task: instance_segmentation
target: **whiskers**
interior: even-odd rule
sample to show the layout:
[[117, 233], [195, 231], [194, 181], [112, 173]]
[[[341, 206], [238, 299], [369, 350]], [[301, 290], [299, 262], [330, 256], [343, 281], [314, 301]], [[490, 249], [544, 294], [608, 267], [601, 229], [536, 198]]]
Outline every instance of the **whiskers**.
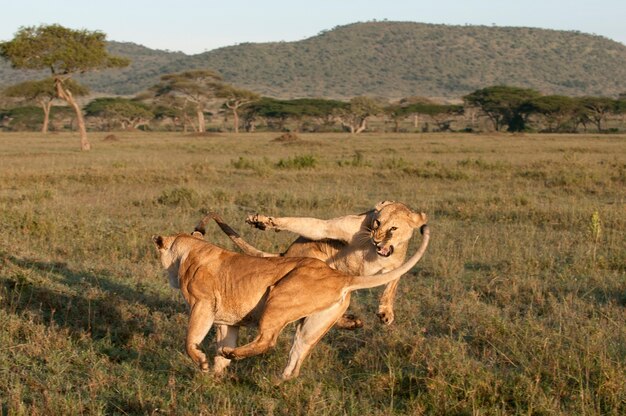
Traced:
[[360, 246], [363, 246], [367, 244], [371, 244], [371, 239], [372, 231], [369, 227], [360, 231], [356, 234], [355, 233], [354, 239], [353, 241]]

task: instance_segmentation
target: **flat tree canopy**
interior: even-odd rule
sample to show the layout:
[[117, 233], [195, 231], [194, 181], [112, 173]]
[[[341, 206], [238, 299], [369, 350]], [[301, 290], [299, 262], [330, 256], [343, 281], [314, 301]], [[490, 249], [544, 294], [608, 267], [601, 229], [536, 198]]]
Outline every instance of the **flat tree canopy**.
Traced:
[[0, 43], [0, 55], [9, 60], [14, 68], [39, 70], [44, 69], [50, 69], [53, 75], [70, 75], [94, 70], [127, 66], [130, 62], [124, 58], [109, 55], [106, 50], [105, 34], [98, 31], [76, 30], [66, 28], [57, 24], [32, 27], [21, 27], [11, 41]]
[[86, 129], [81, 111], [73, 96], [72, 91], [65, 84], [68, 78], [76, 74], [102, 69], [127, 66], [130, 62], [124, 58], [109, 55], [106, 49], [105, 34], [98, 31], [77, 30], [69, 29], [59, 25], [42, 25], [38, 26], [20, 28], [12, 40], [0, 43], [0, 55], [11, 62], [13, 68], [19, 69], [38, 70], [47, 69], [51, 71], [58, 97], [69, 103], [75, 110], [80, 133], [82, 150], [89, 150], [90, 146], [86, 136]]
[[[39, 80], [29, 80], [7, 87], [3, 92], [6, 96], [22, 100], [27, 103], [35, 102], [40, 105], [44, 113], [44, 118], [42, 126], [42, 133], [47, 133], [50, 116], [50, 112], [53, 100], [58, 97], [55, 80], [50, 77]], [[63, 86], [75, 96], [83, 96], [88, 94], [89, 90], [85, 87], [77, 83], [71, 79], [66, 79]]]
[[166, 96], [181, 97], [195, 105], [198, 122], [198, 132], [204, 132], [206, 128], [204, 114], [205, 108], [208, 102], [216, 96], [216, 92], [220, 89], [221, 76], [217, 73], [211, 70], [206, 70], [200, 69], [165, 75], [161, 76], [161, 82], [153, 86], [151, 89], [154, 93], [155, 97], [162, 97]]
[[498, 131], [504, 126], [508, 126], [508, 131], [522, 131], [525, 127], [525, 120], [521, 105], [527, 101], [540, 96], [540, 92], [530, 89], [500, 85], [484, 88], [476, 91], [463, 97], [466, 104], [477, 107], [481, 110], [490, 118], [494, 125], [495, 130]]

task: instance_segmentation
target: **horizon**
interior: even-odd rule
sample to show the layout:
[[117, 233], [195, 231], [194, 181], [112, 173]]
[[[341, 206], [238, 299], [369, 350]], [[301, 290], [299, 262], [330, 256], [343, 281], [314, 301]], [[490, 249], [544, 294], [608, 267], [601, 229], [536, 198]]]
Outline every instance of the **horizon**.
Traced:
[[626, 46], [626, 4], [621, 0], [600, 0], [592, 5], [583, 0], [555, 1], [532, 0], [503, 4], [495, 4], [488, 0], [442, 0], [435, 5], [419, 0], [391, 0], [383, 4], [370, 0], [345, 0], [341, 2], [319, 0], [313, 8], [282, 0], [271, 0], [262, 3], [240, 0], [227, 3], [212, 1], [191, 0], [185, 3], [186, 9], [178, 13], [164, 0], [126, 2], [112, 1], [105, 4], [89, 4], [76, 0], [69, 0], [60, 5], [42, 0], [24, 0], [11, 6], [10, 12], [0, 15], [0, 41], [10, 40], [20, 27], [58, 24], [70, 28], [104, 32], [109, 41], [134, 43], [152, 49], [178, 52], [193, 55], [243, 43], [293, 42], [309, 38], [336, 27], [362, 22], [382, 21], [468, 26], [523, 27], [564, 31], [575, 31], [604, 37]]
[[292, 40], [262, 41], [243, 41], [232, 44], [216, 47], [212, 49], [203, 50], [202, 52], [190, 53], [180, 50], [155, 48], [130, 40], [124, 40], [110, 39], [107, 37], [106, 41], [120, 43], [129, 43], [145, 47], [152, 50], [173, 53], [182, 53], [188, 56], [197, 55], [224, 48], [234, 47], [244, 44], [253, 44], [288, 43], [297, 42], [315, 37], [339, 28], [358, 24], [371, 23], [411, 23], [438, 26], [463, 27], [509, 28], [518, 29], [531, 29], [578, 33], [590, 36], [598, 36], [621, 44], [626, 46], [626, 43], [615, 40], [606, 36], [595, 33], [589, 33], [574, 29], [556, 29], [528, 26], [508, 26], [477, 24], [459, 24], [437, 23], [432, 23], [416, 21], [388, 20], [386, 19], [382, 20], [372, 19], [374, 20], [352, 22], [335, 26], [331, 28], [321, 30], [317, 33], [305, 38]]

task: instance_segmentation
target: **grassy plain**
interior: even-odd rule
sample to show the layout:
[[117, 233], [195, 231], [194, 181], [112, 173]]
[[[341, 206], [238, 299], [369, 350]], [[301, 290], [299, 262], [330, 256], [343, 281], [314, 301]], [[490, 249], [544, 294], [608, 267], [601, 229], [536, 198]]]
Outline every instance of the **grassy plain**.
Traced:
[[[91, 134], [93, 151], [81, 154], [77, 138], [70, 135], [1, 134], [0, 144], [0, 414], [235, 414], [556, 414], [626, 414], [626, 136], [598, 135], [458, 135], [454, 134], [304, 135], [299, 143], [274, 143], [272, 134], [204, 136], [118, 133], [119, 141], [103, 141], [103, 134]], [[382, 328], [374, 314], [381, 289], [358, 292], [350, 309], [365, 320], [365, 328], [352, 332], [332, 330], [316, 348], [297, 379], [276, 387], [272, 382], [285, 364], [292, 334], [284, 332], [276, 349], [269, 354], [235, 363], [223, 381], [198, 372], [183, 350], [187, 313], [181, 296], [168, 288], [150, 241], [151, 234], [189, 231], [207, 209], [217, 210], [255, 246], [274, 252], [286, 247], [293, 235], [248, 229], [242, 220], [249, 213], [329, 217], [365, 211], [380, 199], [396, 199], [429, 214], [433, 238], [425, 259], [402, 281], [396, 303], [396, 323]], [[209, 227], [209, 240], [231, 248], [229, 241], [214, 227]], [[254, 336], [254, 330], [243, 330], [242, 342]], [[212, 332], [206, 349], [213, 351]]]

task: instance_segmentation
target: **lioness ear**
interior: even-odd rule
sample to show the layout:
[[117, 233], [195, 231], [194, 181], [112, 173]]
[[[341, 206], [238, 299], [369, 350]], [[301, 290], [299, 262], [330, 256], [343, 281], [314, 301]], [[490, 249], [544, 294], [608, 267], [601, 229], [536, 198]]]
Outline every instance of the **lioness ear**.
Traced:
[[164, 247], [164, 241], [162, 236], [158, 236], [154, 235], [152, 236], [152, 240], [158, 249], [163, 249]]
[[424, 213], [411, 213], [411, 221], [413, 228], [417, 228], [427, 223], [427, 215]]
[[376, 211], [380, 211], [384, 206], [394, 203], [394, 201], [389, 200], [385, 200], [377, 203], [374, 208]]

